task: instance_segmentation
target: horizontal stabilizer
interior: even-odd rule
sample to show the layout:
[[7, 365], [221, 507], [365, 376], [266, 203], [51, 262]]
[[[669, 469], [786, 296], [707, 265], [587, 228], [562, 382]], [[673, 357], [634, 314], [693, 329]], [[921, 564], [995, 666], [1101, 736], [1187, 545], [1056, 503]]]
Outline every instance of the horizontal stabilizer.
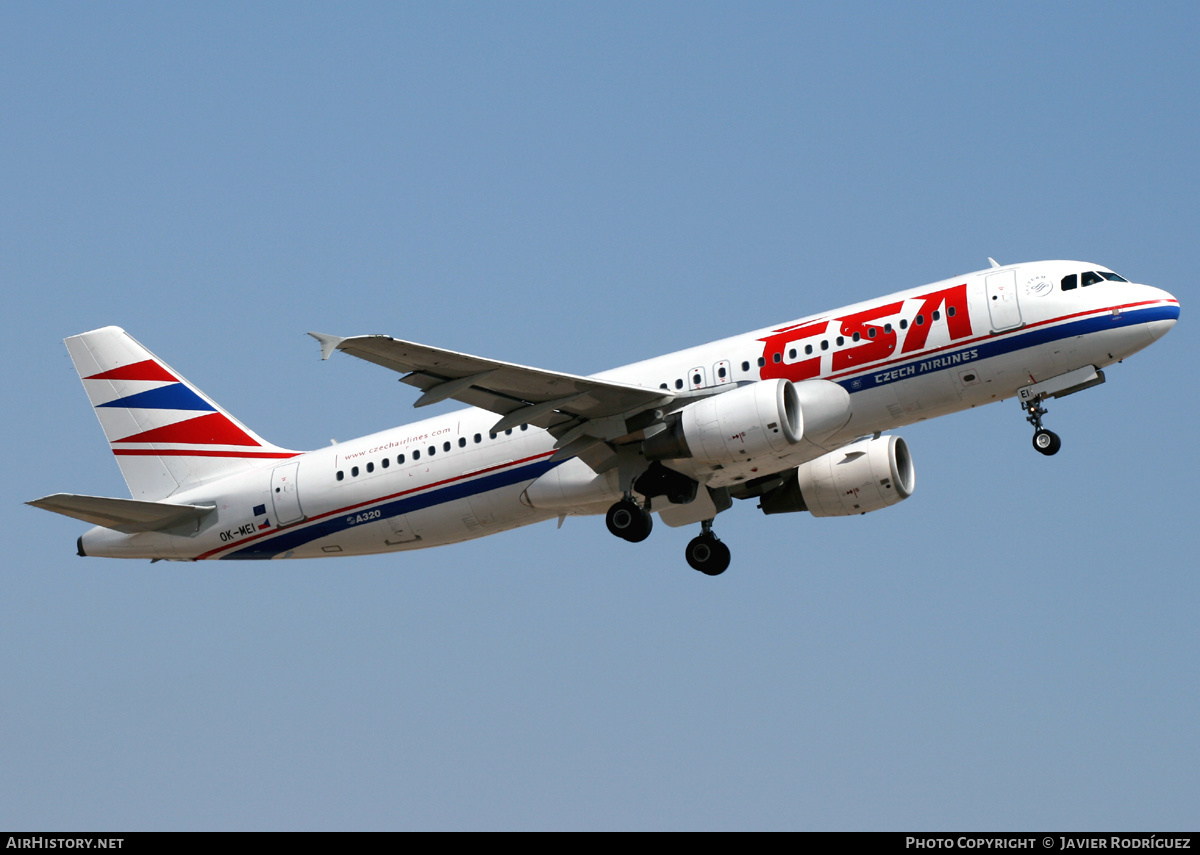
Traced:
[[215, 510], [215, 505], [199, 505], [167, 503], [60, 493], [47, 496], [26, 504], [125, 533], [160, 531], [189, 523], [197, 523], [206, 515]]

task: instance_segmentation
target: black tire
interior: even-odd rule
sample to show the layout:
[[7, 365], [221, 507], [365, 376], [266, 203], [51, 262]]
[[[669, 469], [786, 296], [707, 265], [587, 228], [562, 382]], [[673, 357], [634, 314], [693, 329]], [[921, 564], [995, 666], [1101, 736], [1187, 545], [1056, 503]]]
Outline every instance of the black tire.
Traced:
[[653, 520], [650, 513], [633, 502], [628, 500], [623, 500], [612, 505], [606, 515], [606, 525], [611, 533], [630, 542], [640, 542], [646, 539], [652, 531]]
[[1061, 446], [1061, 441], [1057, 434], [1051, 431], [1044, 429], [1040, 429], [1034, 433], [1032, 444], [1034, 448], [1040, 453], [1047, 456], [1053, 455], [1058, 452]]
[[724, 572], [730, 564], [731, 554], [727, 546], [710, 533], [704, 533], [691, 540], [686, 548], [685, 555], [687, 562], [692, 568], [710, 576], [717, 576]]

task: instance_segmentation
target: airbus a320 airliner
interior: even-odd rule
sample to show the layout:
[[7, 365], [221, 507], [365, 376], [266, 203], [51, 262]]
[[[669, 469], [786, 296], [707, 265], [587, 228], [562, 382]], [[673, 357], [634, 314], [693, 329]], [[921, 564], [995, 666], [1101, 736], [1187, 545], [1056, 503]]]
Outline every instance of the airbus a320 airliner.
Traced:
[[1033, 429], [1033, 447], [1047, 456], [1059, 451], [1060, 438], [1043, 426], [1044, 402], [1105, 382], [1104, 368], [1146, 347], [1171, 329], [1179, 316], [1179, 302], [1164, 290], [1130, 282], [1096, 263], [1050, 261], [1003, 266], [988, 269], [586, 377], [527, 367], [376, 335], [343, 338], [315, 332], [325, 359], [337, 350], [401, 373], [401, 380], [421, 391], [416, 407], [453, 398], [472, 407], [309, 452], [291, 451], [266, 442], [118, 327], [105, 327], [64, 341], [133, 497], [113, 498], [58, 493], [28, 503], [96, 525], [78, 539], [78, 555], [179, 560], [305, 558], [401, 551], [453, 543], [549, 519], [604, 513], [610, 532], [632, 543], [647, 538], [656, 513], [667, 526], [700, 526], [684, 552], [689, 566], [709, 575], [721, 574], [730, 564], [730, 550], [713, 532], [714, 519], [737, 499], [756, 499], [764, 514], [806, 511], [817, 517], [861, 514], [901, 502], [914, 492], [914, 464], [903, 438], [882, 433], [921, 420], [1016, 397]]

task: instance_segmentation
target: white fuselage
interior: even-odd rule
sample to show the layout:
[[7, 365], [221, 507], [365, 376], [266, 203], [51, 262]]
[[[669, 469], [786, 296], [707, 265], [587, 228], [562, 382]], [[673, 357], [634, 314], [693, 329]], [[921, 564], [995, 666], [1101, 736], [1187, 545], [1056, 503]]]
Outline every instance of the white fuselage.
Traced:
[[[712, 488], [731, 487], [752, 478], [788, 470], [862, 436], [1014, 396], [1023, 388], [1086, 366], [1102, 368], [1146, 347], [1166, 332], [1178, 316], [1178, 302], [1166, 291], [1112, 279], [1064, 291], [1059, 282], [1072, 272], [1107, 270], [1080, 262], [1038, 262], [981, 271], [607, 371], [596, 377], [668, 391], [706, 390], [774, 378], [801, 381], [817, 377], [837, 383], [850, 394], [851, 416], [835, 433], [764, 461], [703, 464], [690, 459], [670, 460], [668, 466]], [[497, 413], [469, 408], [265, 464], [262, 468], [217, 480], [171, 497], [173, 502], [217, 505], [196, 532], [123, 534], [104, 528], [92, 529], [79, 542], [86, 555], [183, 559], [316, 557], [396, 551], [456, 542], [563, 515], [600, 513], [622, 494], [614, 472], [596, 476], [580, 459], [553, 460], [555, 438], [539, 427], [521, 426], [492, 435]], [[557, 473], [543, 481], [532, 501], [527, 487], [552, 471]]]

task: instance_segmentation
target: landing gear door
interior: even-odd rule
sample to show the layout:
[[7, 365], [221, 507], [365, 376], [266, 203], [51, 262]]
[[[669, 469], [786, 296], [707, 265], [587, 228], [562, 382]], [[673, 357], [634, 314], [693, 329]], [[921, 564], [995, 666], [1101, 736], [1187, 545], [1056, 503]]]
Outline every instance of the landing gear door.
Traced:
[[986, 276], [986, 293], [993, 333], [1023, 325], [1017, 292], [1016, 270], [1010, 270]]
[[275, 467], [272, 472], [271, 485], [272, 501], [277, 525], [281, 527], [302, 521], [305, 517], [300, 504], [297, 478], [299, 462], [294, 462]]

